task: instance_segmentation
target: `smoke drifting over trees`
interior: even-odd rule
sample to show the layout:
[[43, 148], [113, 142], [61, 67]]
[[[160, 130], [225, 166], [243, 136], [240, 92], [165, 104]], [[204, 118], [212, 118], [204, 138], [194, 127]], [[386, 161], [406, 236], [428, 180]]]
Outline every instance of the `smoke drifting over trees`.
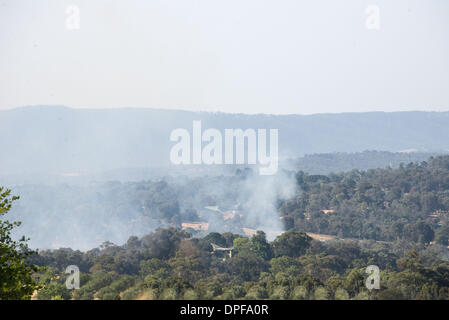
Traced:
[[[299, 193], [293, 172], [300, 170], [315, 173], [337, 172], [354, 168], [364, 169], [390, 166], [397, 167], [400, 162], [422, 161], [432, 154], [409, 152], [413, 150], [443, 152], [449, 149], [448, 113], [429, 113], [417, 112], [345, 114], [300, 116], [251, 115], [141, 109], [90, 110], [43, 106], [21, 108], [0, 112], [0, 136], [3, 147], [8, 151], [0, 156], [0, 185], [7, 185], [22, 198], [12, 212], [16, 219], [24, 222], [17, 234], [25, 234], [31, 238], [31, 246], [47, 248], [68, 247], [87, 249], [106, 241], [122, 243], [131, 235], [141, 236], [160, 227], [183, 227], [199, 237], [210, 231], [253, 234], [257, 228], [264, 230], [270, 240], [282, 231], [284, 222], [280, 220], [279, 203]], [[170, 132], [176, 128], [190, 128], [193, 120], [201, 120], [203, 128], [279, 129], [279, 170], [275, 176], [258, 176], [256, 166], [240, 165], [202, 165], [174, 166], [170, 164]], [[379, 148], [392, 151], [406, 150], [408, 153], [373, 152], [354, 155], [344, 153], [302, 156], [314, 152], [351, 152]]]

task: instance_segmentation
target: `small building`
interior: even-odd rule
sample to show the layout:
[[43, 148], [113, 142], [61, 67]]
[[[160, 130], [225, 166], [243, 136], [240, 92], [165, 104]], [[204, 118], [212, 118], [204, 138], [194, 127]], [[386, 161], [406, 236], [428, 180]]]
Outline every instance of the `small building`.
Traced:
[[191, 228], [189, 229], [192, 229], [198, 231], [207, 231], [209, 228], [209, 223], [203, 222], [189, 223], [183, 222], [181, 225], [183, 230]]
[[212, 254], [215, 254], [217, 252], [221, 252], [226, 253], [227, 251], [227, 256], [229, 256], [229, 258], [232, 258], [232, 252], [234, 249], [233, 247], [227, 248], [221, 247], [213, 243], [211, 243], [213, 249]]

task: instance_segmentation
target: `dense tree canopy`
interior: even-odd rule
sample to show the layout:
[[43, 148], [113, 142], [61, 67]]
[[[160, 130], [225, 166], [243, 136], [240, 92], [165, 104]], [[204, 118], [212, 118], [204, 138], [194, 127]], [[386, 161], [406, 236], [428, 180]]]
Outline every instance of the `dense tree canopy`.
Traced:
[[[392, 243], [368, 241], [342, 240], [317, 241], [300, 232], [292, 231], [284, 233], [271, 242], [266, 241], [263, 232], [258, 232], [251, 238], [234, 235], [234, 253], [232, 257], [212, 251], [210, 243], [220, 238], [216, 233], [202, 239], [190, 237], [179, 229], [159, 230], [139, 239], [132, 239], [122, 246], [108, 246], [82, 253], [80, 261], [84, 263], [80, 290], [68, 291], [64, 286], [64, 268], [59, 267], [71, 264], [77, 252], [64, 249], [43, 251], [28, 258], [35, 263], [50, 267], [41, 277], [46, 286], [38, 292], [38, 299], [221, 299], [449, 299], [449, 265], [447, 248], [437, 244], [429, 246], [418, 242], [405, 245], [400, 241]], [[370, 290], [365, 286], [367, 265], [376, 264], [380, 269], [381, 290]], [[156, 244], [165, 240], [174, 253], [162, 255], [143, 242], [143, 238], [152, 239]], [[139, 245], [129, 246], [130, 241]]]
[[449, 156], [440, 156], [425, 162], [402, 165], [397, 169], [376, 169], [365, 171], [354, 170], [344, 173], [323, 175], [309, 175], [301, 171], [296, 174], [297, 182], [301, 189], [297, 196], [283, 202], [280, 206], [280, 210], [287, 229], [333, 235], [344, 238], [368, 239], [390, 241], [401, 239], [412, 242], [429, 243], [435, 240], [442, 244], [446, 244], [447, 230], [449, 223]]
[[25, 259], [34, 252], [28, 250], [25, 237], [23, 237], [18, 241], [12, 240], [11, 233], [14, 228], [19, 226], [20, 222], [12, 222], [5, 220], [5, 216], [11, 208], [13, 202], [19, 198], [15, 196], [11, 196], [11, 190], [0, 187], [0, 300], [13, 299], [15, 300], [30, 299], [34, 291], [39, 288], [32, 276], [34, 272], [39, 271], [36, 267], [28, 263]]
[[[279, 200], [276, 204], [287, 231], [268, 241], [264, 231], [257, 231], [251, 238], [232, 232], [203, 234], [186, 232], [177, 227], [177, 218], [184, 214], [177, 205], [175, 194], [167, 184], [151, 184], [152, 191], [161, 193], [147, 198], [143, 210], [150, 206], [171, 223], [171, 227], [161, 228], [142, 237], [131, 236], [123, 246], [105, 242], [100, 247], [84, 252], [70, 249], [46, 250], [30, 255], [24, 251], [24, 244], [11, 242], [9, 235], [12, 225], [2, 221], [2, 250], [12, 250], [17, 256], [11, 255], [13, 262], [0, 265], [6, 270], [15, 264], [29, 273], [25, 279], [30, 279], [31, 264], [48, 267], [39, 273], [45, 285], [38, 293], [38, 299], [272, 299], [449, 299], [449, 156], [432, 158], [427, 162], [405, 164], [396, 169], [354, 170], [344, 173], [310, 175], [301, 171], [291, 174], [296, 177], [298, 192], [288, 200]], [[81, 286], [79, 290], [69, 291], [64, 286], [66, 266], [76, 264], [81, 272]], [[365, 284], [367, 278], [366, 267], [374, 264], [380, 268], [380, 290], [368, 289]], [[2, 194], [1, 214], [8, 211], [14, 198], [7, 192]], [[27, 291], [18, 294], [28, 298], [31, 287], [25, 287]], [[311, 233], [319, 234], [322, 241], [316, 240]], [[210, 206], [213, 198], [203, 200]], [[226, 249], [217, 250], [216, 245]]]

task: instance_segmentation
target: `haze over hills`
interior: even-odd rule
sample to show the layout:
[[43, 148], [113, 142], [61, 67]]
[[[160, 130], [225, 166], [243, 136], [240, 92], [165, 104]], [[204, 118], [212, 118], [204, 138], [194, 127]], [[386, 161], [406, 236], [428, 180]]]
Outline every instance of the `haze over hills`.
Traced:
[[[301, 170], [313, 174], [323, 174], [360, 169], [398, 167], [400, 163], [421, 162], [436, 154], [449, 151], [449, 113], [423, 112], [369, 113], [299, 115], [256, 115], [213, 113], [149, 109], [74, 109], [63, 107], [42, 106], [21, 108], [0, 112], [0, 141], [4, 151], [0, 159], [0, 185], [6, 185], [22, 197], [11, 213], [24, 224], [21, 231], [32, 237], [31, 246], [43, 248], [65, 246], [88, 248], [107, 240], [119, 243], [125, 241], [131, 235], [142, 235], [158, 227], [170, 226], [197, 219], [191, 212], [200, 213], [206, 205], [217, 205], [225, 211], [239, 205], [245, 214], [239, 223], [226, 226], [224, 222], [210, 217], [204, 220], [210, 224], [209, 231], [238, 231], [240, 226], [276, 232], [281, 229], [277, 204], [279, 199], [288, 198], [295, 193], [294, 172]], [[279, 143], [280, 169], [277, 176], [263, 178], [256, 175], [242, 178], [235, 166], [170, 166], [169, 157], [171, 145], [170, 132], [177, 128], [184, 128], [191, 132], [193, 120], [201, 120], [203, 129], [216, 128], [223, 132], [226, 128], [275, 128], [279, 130]], [[400, 153], [364, 150], [408, 151]], [[245, 172], [245, 166], [240, 166], [241, 172]]]
[[192, 132], [192, 120], [201, 120], [203, 131], [208, 128], [217, 128], [223, 132], [225, 128], [267, 128], [275, 128], [279, 130], [279, 155], [281, 159], [315, 153], [346, 152], [358, 152], [366, 150], [400, 151], [410, 149], [425, 152], [446, 152], [449, 148], [449, 112], [397, 112], [387, 113], [381, 112], [303, 115], [257, 115], [214, 113], [151, 109], [75, 109], [59, 106], [33, 106], [0, 111], [0, 141], [4, 151], [0, 159], [0, 173], [4, 174], [37, 172], [56, 173], [100, 172], [120, 168], [151, 167], [169, 166], [169, 150], [174, 143], [169, 140], [170, 131], [177, 128], [184, 128]]

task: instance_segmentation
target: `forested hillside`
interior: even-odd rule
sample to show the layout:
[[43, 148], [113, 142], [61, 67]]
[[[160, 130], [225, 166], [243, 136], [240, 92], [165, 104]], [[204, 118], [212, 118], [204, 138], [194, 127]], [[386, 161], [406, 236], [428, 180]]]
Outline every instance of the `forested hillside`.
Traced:
[[142, 236], [160, 227], [182, 227], [182, 223], [207, 223], [207, 229], [199, 233], [203, 234], [211, 231], [243, 233], [242, 227], [278, 231], [282, 230], [282, 224], [279, 218], [277, 203], [278, 199], [287, 199], [293, 196], [296, 189], [294, 173], [281, 172], [275, 177], [262, 177], [249, 170], [238, 170], [231, 175], [192, 177], [183, 176], [124, 183], [116, 181], [84, 185], [80, 186], [67, 184], [51, 186], [31, 184], [13, 187], [13, 192], [21, 197], [11, 211], [15, 218], [24, 222], [16, 235], [26, 234], [31, 238], [30, 245], [35, 248], [49, 248], [70, 247], [86, 250], [106, 241], [123, 244], [130, 235]]
[[[288, 200], [277, 200], [277, 207], [281, 214], [280, 220], [288, 230], [269, 242], [264, 231], [259, 231], [250, 236], [228, 232], [193, 232], [172, 228], [159, 229], [142, 237], [131, 237], [121, 246], [106, 241], [98, 248], [83, 252], [70, 249], [44, 250], [30, 257], [28, 262], [48, 268], [37, 276], [44, 287], [35, 295], [37, 299], [314, 299], [449, 299], [449, 156], [438, 156], [425, 162], [402, 165], [396, 169], [353, 170], [345, 173], [322, 175], [311, 175], [300, 171], [292, 174], [297, 184], [296, 194]], [[69, 265], [78, 265], [81, 272], [81, 289], [72, 291], [67, 290], [64, 285], [64, 270]], [[380, 268], [380, 290], [367, 290], [365, 268], [374, 264]], [[248, 176], [242, 175], [237, 179], [246, 180]]]
[[[86, 250], [96, 246], [105, 241], [124, 243], [130, 235], [142, 236], [160, 227], [182, 227], [182, 223], [208, 222], [207, 231], [189, 230], [195, 234], [204, 235], [210, 232], [232, 232], [244, 234], [241, 228], [264, 229], [271, 239], [283, 229], [282, 224], [292, 228], [293, 218], [302, 230], [338, 235], [329, 225], [329, 221], [316, 222], [320, 215], [312, 215], [312, 220], [304, 220], [303, 215], [315, 213], [336, 206], [334, 196], [316, 188], [320, 186], [325, 190], [335, 187], [354, 176], [352, 181], [356, 184], [359, 174], [364, 176], [364, 181], [369, 178], [366, 172], [338, 173], [321, 180], [315, 175], [357, 169], [397, 167], [414, 161], [420, 163], [429, 158], [427, 153], [396, 153], [373, 151], [351, 154], [342, 153], [310, 155], [285, 164], [276, 177], [260, 177], [248, 168], [229, 167], [225, 170], [217, 168], [203, 169], [198, 168], [196, 172], [164, 172], [171, 175], [154, 175], [151, 171], [139, 170], [135, 171], [133, 180], [116, 180], [112, 178], [129, 177], [128, 173], [105, 173], [104, 177], [86, 175], [83, 182], [70, 177], [57, 183], [52, 183], [51, 178], [43, 177], [40, 182], [9, 185], [0, 178], [0, 184], [11, 186], [14, 193], [22, 196], [10, 212], [24, 224], [17, 231], [18, 235], [25, 234], [31, 238], [30, 245], [35, 248], [50, 248], [69, 247]], [[378, 170], [395, 176], [399, 170]], [[344, 183], [348, 197], [354, 191]], [[339, 219], [338, 213], [327, 219]], [[215, 211], [205, 207], [217, 207]], [[283, 222], [279, 219], [280, 215], [284, 215]], [[301, 197], [291, 202], [296, 195]], [[350, 237], [358, 234], [349, 232]], [[320, 198], [318, 205], [315, 196]], [[349, 236], [346, 230], [344, 236]]]
[[401, 152], [373, 151], [365, 151], [356, 153], [345, 153], [339, 152], [335, 153], [315, 154], [306, 155], [302, 157], [285, 161], [285, 166], [297, 171], [303, 171], [310, 174], [325, 174], [349, 171], [355, 169], [364, 170], [389, 167], [396, 168], [403, 164], [407, 164], [411, 162], [419, 162], [426, 161], [432, 156], [439, 155], [435, 153], [413, 152]]
[[434, 240], [446, 245], [449, 234], [449, 156], [441, 156], [435, 158], [431, 158], [428, 162], [412, 163], [397, 169], [377, 169], [365, 171], [354, 170], [346, 173], [323, 175], [310, 175], [300, 171], [296, 175], [296, 179], [301, 191], [295, 198], [284, 202], [281, 207], [282, 218], [288, 228], [312, 232], [330, 234], [346, 238], [368, 239], [388, 241], [393, 241], [397, 239], [404, 239], [415, 242], [428, 243]]
[[[229, 233], [212, 233], [203, 238], [191, 238], [189, 234], [173, 229], [161, 229], [141, 238], [131, 237], [123, 247], [105, 243], [101, 247], [84, 253], [67, 249], [44, 251], [32, 257], [30, 262], [47, 267], [47, 271], [40, 274], [38, 278], [44, 285], [35, 298], [40, 299], [195, 299], [414, 299], [449, 299], [449, 263], [447, 259], [447, 249], [440, 246], [423, 246], [412, 242], [407, 245], [336, 240], [324, 242], [313, 240], [305, 234], [291, 231], [285, 233], [269, 244], [262, 231], [249, 238]], [[81, 272], [80, 289], [71, 291], [66, 289], [64, 269], [69, 265], [78, 265]], [[365, 272], [366, 266], [375, 264], [380, 270], [380, 290], [368, 290], [365, 284], [367, 276]], [[226, 252], [214, 251], [212, 244], [233, 248], [232, 257]]]

